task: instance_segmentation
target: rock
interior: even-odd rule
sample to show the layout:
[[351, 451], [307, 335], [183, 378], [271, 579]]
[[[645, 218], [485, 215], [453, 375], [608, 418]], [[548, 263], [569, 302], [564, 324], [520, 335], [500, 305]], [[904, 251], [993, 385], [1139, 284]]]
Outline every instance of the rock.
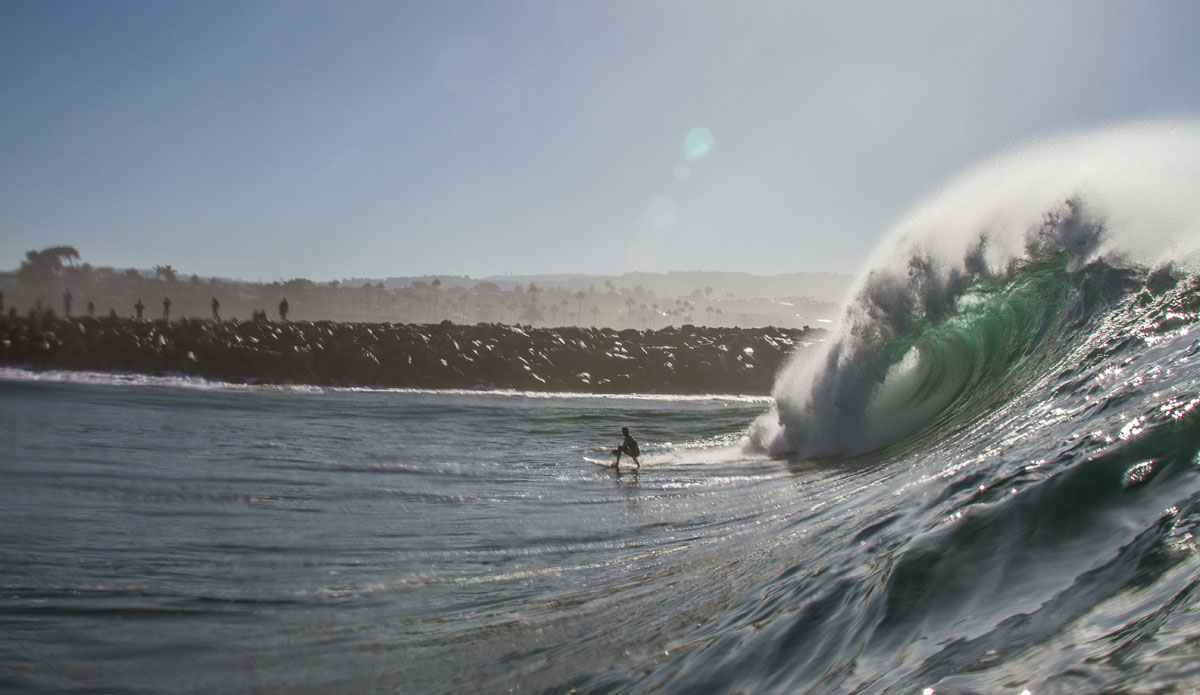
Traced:
[[36, 312], [33, 316], [0, 315], [0, 364], [62, 369], [121, 370], [157, 374], [176, 372], [235, 382], [447, 388], [498, 388], [605, 393], [639, 392], [768, 394], [780, 365], [802, 344], [817, 340], [821, 329], [669, 327], [658, 331], [621, 330], [572, 327], [549, 329], [493, 324], [351, 324], [326, 321], [278, 323], [262, 320], [244, 323], [186, 319], [170, 322], [107, 318], [67, 319]]

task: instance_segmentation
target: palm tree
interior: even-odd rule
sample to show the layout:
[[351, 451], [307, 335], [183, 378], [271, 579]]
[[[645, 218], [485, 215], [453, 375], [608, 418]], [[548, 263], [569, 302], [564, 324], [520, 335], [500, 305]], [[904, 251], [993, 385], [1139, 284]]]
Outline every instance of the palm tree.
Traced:
[[154, 268], [155, 276], [163, 279], [168, 285], [174, 283], [177, 278], [177, 271], [170, 265], [156, 265]]
[[528, 325], [538, 325], [544, 321], [544, 315], [542, 309], [538, 303], [535, 295], [525, 306], [521, 317]]

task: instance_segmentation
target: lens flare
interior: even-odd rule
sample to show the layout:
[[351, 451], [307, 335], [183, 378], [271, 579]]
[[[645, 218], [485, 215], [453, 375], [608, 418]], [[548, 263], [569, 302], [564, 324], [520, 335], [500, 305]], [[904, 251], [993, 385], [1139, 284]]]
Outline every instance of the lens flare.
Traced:
[[694, 127], [687, 134], [684, 141], [684, 156], [686, 161], [690, 162], [702, 159], [710, 153], [714, 145], [714, 139], [712, 134], [707, 128], [701, 127]]

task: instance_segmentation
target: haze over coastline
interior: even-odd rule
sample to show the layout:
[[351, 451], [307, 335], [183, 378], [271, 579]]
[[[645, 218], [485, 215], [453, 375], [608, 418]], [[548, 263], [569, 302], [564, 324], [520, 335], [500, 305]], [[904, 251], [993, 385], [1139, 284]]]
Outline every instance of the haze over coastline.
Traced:
[[802, 271], [855, 272], [893, 220], [957, 170], [1033, 138], [1127, 120], [1200, 111], [1199, 50], [1193, 36], [1200, 10], [1194, 3], [815, 4], [735, 5], [667, 2], [358, 5], [351, 9], [323, 3], [44, 3], [0, 2], [0, 268], [15, 268], [26, 251], [70, 243], [96, 266], [148, 268], [170, 262], [183, 273], [261, 281], [447, 275], [621, 274], [637, 271], [711, 270], [772, 274]]

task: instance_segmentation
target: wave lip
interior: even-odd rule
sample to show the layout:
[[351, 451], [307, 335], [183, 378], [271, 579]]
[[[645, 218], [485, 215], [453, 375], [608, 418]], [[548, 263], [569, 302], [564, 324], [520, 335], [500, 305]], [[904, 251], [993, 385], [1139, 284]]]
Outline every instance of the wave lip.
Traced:
[[777, 405], [751, 426], [748, 448], [773, 454], [814, 457], [854, 455], [886, 446], [938, 417], [968, 405], [963, 399], [967, 394], [976, 399], [1001, 388], [1007, 372], [1045, 348], [1043, 340], [1064, 330], [1085, 331], [1092, 312], [1103, 311], [1092, 289], [1099, 283], [1102, 297], [1123, 287], [1121, 268], [1149, 269], [1167, 264], [1193, 272], [1200, 268], [1200, 201], [1200, 121], [1180, 120], [1126, 125], [1057, 139], [1019, 149], [962, 175], [948, 187], [901, 219], [875, 251], [851, 292], [837, 337], [786, 365], [772, 391]]

